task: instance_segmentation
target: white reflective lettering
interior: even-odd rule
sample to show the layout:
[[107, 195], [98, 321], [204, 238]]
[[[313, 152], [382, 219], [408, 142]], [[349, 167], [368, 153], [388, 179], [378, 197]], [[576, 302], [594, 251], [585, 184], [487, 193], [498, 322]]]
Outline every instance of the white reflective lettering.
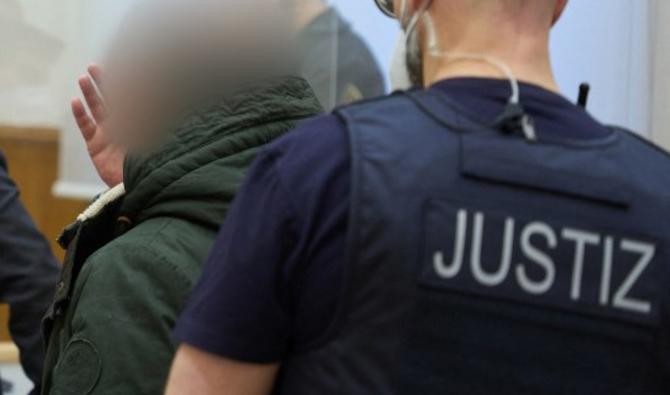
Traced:
[[[503, 222], [504, 229], [500, 230], [501, 217], [496, 216], [488, 221], [495, 223], [496, 230], [489, 229], [485, 240], [487, 214], [482, 211], [470, 213], [464, 208], [456, 212], [453, 240], [453, 254], [445, 257], [445, 250], [433, 250], [432, 267], [437, 277], [446, 280], [456, 278], [463, 270], [469, 255], [472, 278], [461, 278], [467, 286], [497, 287], [503, 285], [512, 271], [518, 286], [515, 290], [507, 288], [497, 290], [496, 294], [512, 292], [529, 294], [551, 303], [558, 303], [558, 298], [562, 299], [562, 303], [576, 302], [575, 307], [579, 304], [626, 311], [641, 314], [650, 314], [654, 306], [647, 295], [635, 291], [638, 282], [655, 258], [657, 246], [652, 243], [623, 238], [612, 234], [601, 234], [568, 227], [560, 229], [540, 221], [525, 224], [512, 217], [506, 217]], [[570, 280], [569, 295], [548, 295], [557, 285], [557, 278], [561, 284]], [[559, 265], [554, 259], [574, 252], [573, 265]], [[586, 278], [584, 274], [585, 264], [596, 265], [601, 262], [600, 277], [598, 281], [597, 267], [588, 267]], [[620, 280], [631, 259], [637, 259], [624, 280]], [[501, 238], [501, 257], [491, 251], [498, 248], [490, 248]], [[593, 247], [602, 248], [602, 255], [597, 257], [597, 251]], [[518, 244], [518, 251], [515, 258], [515, 248]], [[469, 220], [473, 224], [469, 232]], [[588, 291], [582, 296], [582, 288]], [[451, 225], [453, 217], [446, 223]]]
[[550, 226], [540, 222], [535, 222], [527, 225], [523, 230], [521, 236], [521, 249], [525, 256], [531, 261], [536, 263], [544, 269], [546, 274], [543, 280], [539, 282], [535, 282], [528, 278], [524, 264], [519, 264], [516, 268], [516, 274], [517, 280], [522, 288], [529, 293], [537, 295], [545, 293], [553, 286], [556, 274], [556, 269], [553, 261], [549, 256], [532, 245], [531, 239], [535, 235], [542, 236], [546, 239], [548, 247], [552, 249], [556, 248], [558, 244], [557, 236]]
[[456, 232], [455, 236], [453, 257], [451, 265], [446, 265], [444, 259], [444, 254], [440, 251], [434, 253], [433, 260], [433, 265], [436, 272], [440, 277], [447, 279], [453, 278], [460, 272], [463, 262], [465, 240], [467, 229], [467, 210], [459, 210], [457, 216]]
[[579, 300], [581, 292], [582, 275], [584, 262], [586, 245], [598, 245], [600, 242], [600, 236], [597, 234], [585, 231], [568, 228], [564, 228], [562, 234], [562, 238], [576, 242], [575, 243], [575, 252], [571, 288], [570, 296], [572, 300]]
[[493, 273], [486, 273], [482, 267], [481, 258], [483, 232], [485, 218], [482, 213], [476, 213], [475, 216], [471, 255], [471, 263], [473, 274], [476, 280], [483, 285], [491, 287], [501, 284], [506, 278], [510, 268], [511, 264], [514, 236], [514, 229], [515, 223], [513, 219], [507, 218], [505, 222], [504, 236], [501, 259], [499, 269]]
[[606, 306], [609, 302], [609, 298], [611, 283], [611, 279], [613, 252], [613, 237], [606, 237], [604, 243], [603, 262], [601, 280], [599, 301], [601, 305]]
[[613, 302], [614, 307], [639, 313], [649, 314], [651, 311], [651, 303], [648, 301], [639, 300], [629, 297], [628, 294], [644, 271], [653, 259], [655, 255], [656, 247], [652, 244], [629, 240], [622, 240], [620, 247], [623, 251], [639, 254], [640, 258], [633, 269], [619, 288], [614, 295]]

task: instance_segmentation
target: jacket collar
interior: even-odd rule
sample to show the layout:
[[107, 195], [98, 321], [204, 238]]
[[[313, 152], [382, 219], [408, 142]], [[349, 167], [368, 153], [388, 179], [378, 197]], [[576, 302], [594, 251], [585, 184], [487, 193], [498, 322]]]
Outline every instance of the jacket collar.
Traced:
[[171, 204], [171, 210], [191, 210], [214, 200], [221, 205], [225, 197], [230, 195], [230, 183], [226, 185], [218, 168], [230, 157], [258, 148], [291, 129], [297, 121], [321, 112], [321, 107], [308, 84], [302, 78], [285, 77], [258, 82], [219, 102], [201, 107], [185, 120], [158, 150], [147, 156], [129, 156], [125, 162], [124, 175], [126, 195], [121, 206], [120, 215], [126, 216], [134, 223], [139, 222], [159, 205], [181, 199], [188, 204]]
[[65, 228], [60, 235], [57, 241], [62, 248], [67, 250], [81, 227], [87, 221], [95, 219], [103, 213], [105, 209], [115, 204], [119, 204], [125, 193], [125, 188], [123, 182], [105, 192], [96, 198], [92, 204], [88, 208], [78, 215], [76, 221]]

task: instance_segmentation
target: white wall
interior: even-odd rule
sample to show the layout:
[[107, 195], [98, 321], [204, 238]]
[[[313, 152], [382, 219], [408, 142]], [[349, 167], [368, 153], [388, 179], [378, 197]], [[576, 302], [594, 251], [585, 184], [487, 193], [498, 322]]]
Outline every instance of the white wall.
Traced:
[[[103, 54], [109, 38], [115, 32], [122, 17], [134, 0], [97, 0], [93, 1], [77, 0], [81, 2], [81, 16], [77, 24], [79, 28], [78, 40], [79, 52], [65, 74], [68, 80], [68, 89], [70, 96], [79, 94], [76, 85], [78, 75], [84, 73], [88, 64], [99, 60]], [[85, 199], [89, 199], [105, 190], [105, 186], [99, 178], [90, 161], [84, 144], [70, 115], [68, 106], [64, 111], [64, 120], [61, 124], [63, 132], [61, 138], [60, 175], [59, 180], [54, 187], [54, 193], [59, 196]], [[69, 105], [69, 100], [64, 100], [65, 105]]]
[[651, 8], [652, 22], [652, 51], [653, 71], [652, 76], [655, 80], [653, 85], [652, 136], [654, 141], [660, 144], [670, 151], [670, 78], [667, 77], [670, 70], [670, 23], [670, 3], [666, 0], [653, 0]]
[[[86, 15], [89, 10], [89, 0], [0, 0], [0, 11], [13, 9], [18, 6], [22, 10], [23, 17], [14, 17], [13, 25], [17, 23], [43, 32], [60, 48], [60, 56], [55, 60], [41, 61], [45, 69], [39, 71], [37, 78], [26, 81], [23, 77], [20, 85], [12, 86], [2, 85], [0, 91], [0, 123], [17, 125], [53, 127], [63, 131], [61, 142], [61, 164], [60, 169], [61, 179], [76, 180], [79, 186], [96, 186], [86, 191], [86, 195], [100, 189], [98, 182], [81, 141], [76, 135], [69, 112], [70, 97], [77, 93], [76, 78], [90, 58], [88, 49], [92, 47], [89, 37], [90, 29], [87, 23], [96, 22], [87, 20]], [[0, 40], [10, 40], [21, 47], [36, 58], [40, 58], [40, 54], [43, 50], [34, 39], [21, 33], [21, 28], [10, 32]], [[12, 69], [14, 59], [3, 57], [0, 49], [0, 70]]]
[[[7, 44], [24, 48], [26, 56], [32, 57], [28, 62], [35, 63], [36, 71], [32, 76], [12, 75], [12, 70], [22, 65], [15, 63], [15, 59], [2, 54], [0, 49], [0, 72], [8, 73], [17, 81], [6, 81], [4, 74], [0, 94], [0, 121], [4, 123], [23, 125], [57, 126], [63, 113], [57, 104], [62, 98], [63, 86], [59, 75], [65, 67], [71, 54], [68, 50], [72, 47], [65, 45], [71, 33], [70, 24], [67, 23], [77, 11], [72, 0], [66, 0], [58, 7], [49, 7], [48, 0], [0, 0], [0, 12], [6, 18], [1, 23], [7, 22], [11, 29], [0, 38], [0, 47], [4, 48]], [[48, 60], [43, 58], [41, 53], [45, 45], [58, 47]], [[26, 35], [26, 30], [39, 33]]]
[[571, 1], [564, 17], [555, 29], [552, 39], [553, 59], [559, 82], [564, 94], [570, 98], [576, 99], [579, 83], [586, 81], [593, 85], [589, 110], [603, 122], [629, 127], [645, 135], [649, 135], [651, 88], [650, 73], [651, 69], [649, 1], [643, 0], [577, 0]]

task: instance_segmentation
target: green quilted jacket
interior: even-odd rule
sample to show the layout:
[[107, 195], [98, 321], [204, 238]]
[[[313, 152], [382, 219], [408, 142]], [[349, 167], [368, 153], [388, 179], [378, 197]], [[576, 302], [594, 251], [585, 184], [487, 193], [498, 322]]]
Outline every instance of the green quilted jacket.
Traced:
[[318, 113], [320, 107], [310, 88], [302, 79], [287, 78], [273, 81], [197, 112], [156, 153], [144, 158], [127, 158], [124, 168], [125, 185], [117, 186], [101, 196], [61, 235], [61, 243], [68, 251], [53, 305], [42, 323], [47, 346], [43, 394], [119, 394], [162, 394], [176, 346], [171, 338], [171, 331], [198, 277], [218, 230], [251, 162], [260, 147], [287, 132], [300, 120]]

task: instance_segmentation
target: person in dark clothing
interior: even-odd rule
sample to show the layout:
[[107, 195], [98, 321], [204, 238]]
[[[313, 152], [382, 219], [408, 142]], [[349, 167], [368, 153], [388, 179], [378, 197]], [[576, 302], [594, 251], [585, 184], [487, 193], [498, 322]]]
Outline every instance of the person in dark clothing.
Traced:
[[296, 43], [298, 50], [298, 63], [301, 76], [309, 82], [324, 108], [329, 111], [338, 106], [352, 103], [359, 100], [380, 96], [385, 93], [385, 84], [382, 72], [363, 38], [356, 34], [347, 22], [334, 7], [328, 5], [322, 0], [282, 0], [282, 4], [287, 10], [288, 16], [296, 32]]
[[27, 376], [35, 384], [31, 394], [37, 394], [40, 390], [44, 354], [40, 328], [41, 321], [51, 301], [58, 279], [59, 265], [43, 235], [39, 232], [26, 210], [19, 200], [19, 191], [8, 175], [5, 158], [0, 151], [0, 303], [10, 304], [9, 328], [13, 340], [19, 348], [21, 363]]
[[173, 333], [182, 344], [174, 362], [167, 394], [417, 394], [667, 394], [670, 383], [669, 237], [670, 155], [628, 131], [599, 123], [580, 107], [560, 95], [549, 59], [549, 34], [566, 6], [567, 0], [377, 0], [386, 13], [396, 16], [408, 33], [408, 69], [418, 89], [337, 109], [333, 114], [310, 120], [266, 148], [256, 161], [218, 237], [201, 278]]

